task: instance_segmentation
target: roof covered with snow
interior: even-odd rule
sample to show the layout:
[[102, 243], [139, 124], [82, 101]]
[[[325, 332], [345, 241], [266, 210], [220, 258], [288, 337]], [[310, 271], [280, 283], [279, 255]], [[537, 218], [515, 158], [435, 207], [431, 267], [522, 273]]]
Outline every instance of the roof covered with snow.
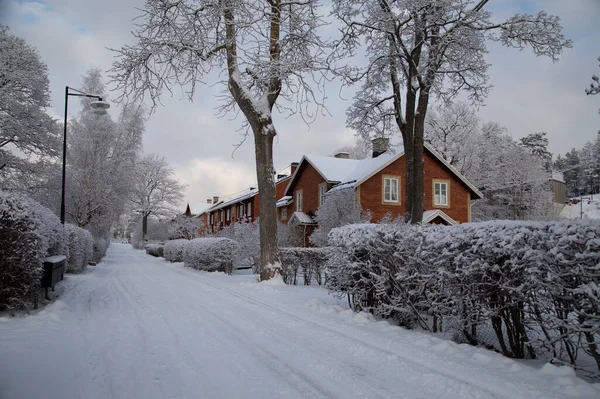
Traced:
[[[303, 162], [307, 162], [312, 165], [323, 178], [329, 183], [341, 183], [342, 188], [357, 187], [384, 168], [393, 162], [404, 156], [404, 152], [399, 154], [384, 153], [374, 158], [368, 158], [360, 160], [310, 155], [305, 155], [301, 160], [286, 189], [285, 193], [288, 194], [297, 175], [298, 175]], [[483, 194], [471, 183], [455, 168], [449, 163], [434, 149], [429, 144], [425, 143], [423, 147], [427, 150], [469, 188], [474, 195], [473, 199], [483, 198]]]
[[258, 188], [253, 188], [234, 196], [233, 197], [218, 204], [207, 210], [208, 211], [213, 211], [224, 208], [231, 205], [245, 200], [253, 197], [258, 194]]
[[312, 217], [306, 213], [297, 211], [293, 213], [289, 220], [288, 224], [294, 225], [295, 224], [316, 224], [316, 222], [313, 217]]
[[292, 203], [293, 201], [293, 197], [291, 196], [285, 196], [276, 201], [276, 207], [281, 207], [286, 206]]

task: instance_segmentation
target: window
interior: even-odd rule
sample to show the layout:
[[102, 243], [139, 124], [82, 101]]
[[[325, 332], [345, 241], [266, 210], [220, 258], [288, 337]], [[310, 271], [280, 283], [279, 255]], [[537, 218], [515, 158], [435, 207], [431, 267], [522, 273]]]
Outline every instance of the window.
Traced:
[[281, 210], [281, 219], [287, 219], [287, 209], [286, 207], [282, 207]]
[[229, 221], [230, 221], [230, 211], [229, 207], [226, 211], [226, 220]]
[[384, 202], [388, 202], [397, 203], [399, 202], [399, 179], [390, 177], [384, 177]]
[[210, 215], [209, 223], [210, 225], [214, 224], [214, 215], [212, 212]]
[[449, 199], [448, 190], [449, 184], [448, 182], [434, 181], [434, 206], [449, 206]]
[[327, 183], [324, 183], [320, 184], [318, 189], [319, 201], [319, 208], [324, 202], [325, 198], [325, 194], [327, 190]]
[[224, 221], [224, 212], [222, 209], [220, 212], [220, 222], [223, 223]]
[[240, 204], [238, 208], [238, 217], [241, 218], [244, 216], [244, 204]]
[[301, 190], [297, 190], [296, 193], [296, 211], [301, 212], [302, 212], [303, 204], [303, 191]]
[[247, 203], [247, 211], [246, 216], [250, 218], [252, 213], [251, 212], [251, 203]]

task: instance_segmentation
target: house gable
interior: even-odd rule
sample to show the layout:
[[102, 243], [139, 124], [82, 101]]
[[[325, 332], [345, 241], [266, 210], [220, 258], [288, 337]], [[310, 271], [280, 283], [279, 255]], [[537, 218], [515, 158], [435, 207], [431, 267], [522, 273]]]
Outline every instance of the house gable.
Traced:
[[[406, 187], [406, 167], [404, 154], [400, 154], [384, 165], [368, 175], [365, 179], [356, 182], [355, 186], [359, 192], [358, 198], [363, 209], [371, 211], [372, 221], [377, 221], [389, 214], [394, 217], [406, 214], [406, 208], [404, 198]], [[440, 209], [450, 218], [460, 223], [470, 222], [470, 200], [472, 191], [455, 172], [448, 168], [430, 151], [424, 151], [424, 211]], [[383, 176], [399, 176], [399, 190], [401, 198], [399, 204], [387, 204], [382, 201], [383, 183]], [[448, 202], [450, 206], [434, 205], [434, 181], [448, 182]]]

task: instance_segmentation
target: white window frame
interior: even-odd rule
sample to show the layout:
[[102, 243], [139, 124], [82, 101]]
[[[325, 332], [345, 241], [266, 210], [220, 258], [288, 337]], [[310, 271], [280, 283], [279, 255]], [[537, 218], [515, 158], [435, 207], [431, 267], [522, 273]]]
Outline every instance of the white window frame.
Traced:
[[225, 214], [223, 210], [221, 210], [220, 213], [220, 222], [223, 223], [224, 221], [224, 216]]
[[[383, 202], [386, 203], [398, 203], [399, 201], [399, 180], [398, 178], [390, 177], [384, 177], [383, 198]], [[389, 181], [389, 188], [390, 186], [389, 195], [389, 199], [386, 198], [387, 193], [386, 192], [386, 188], [388, 184]], [[393, 187], [393, 182], [395, 182], [395, 199], [393, 199], [394, 197], [394, 192], [392, 191]]]
[[244, 216], [244, 209], [245, 207], [243, 203], [239, 205], [238, 209], [239, 213], [238, 218], [242, 219], [241, 218]]
[[303, 190], [297, 190], [296, 193], [296, 211], [298, 212], [302, 212], [303, 202]]
[[287, 209], [286, 207], [282, 207], [281, 210], [281, 219], [287, 219]]
[[247, 203], [247, 212], [246, 216], [250, 218], [252, 214], [252, 210], [251, 203], [252, 202]]
[[[434, 191], [433, 189], [434, 205], [437, 206], [449, 206], [449, 183], [440, 181], [434, 181]], [[442, 187], [446, 188], [445, 189], [445, 195], [446, 196], [442, 197], [442, 191], [443, 193]], [[439, 194], [436, 193], [439, 191]]]
[[226, 211], [226, 220], [229, 222], [231, 219], [231, 215], [230, 208], [227, 208]]
[[321, 207], [323, 205], [325, 198], [325, 194], [327, 191], [327, 183], [323, 183], [318, 186], [319, 203], [319, 207]]

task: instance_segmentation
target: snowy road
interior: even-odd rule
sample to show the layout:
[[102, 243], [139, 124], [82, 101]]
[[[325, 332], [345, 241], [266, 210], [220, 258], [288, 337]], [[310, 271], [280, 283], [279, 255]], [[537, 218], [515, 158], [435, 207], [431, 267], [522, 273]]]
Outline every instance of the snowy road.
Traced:
[[355, 314], [333, 305], [337, 301], [316, 287], [289, 287], [255, 283], [250, 276], [229, 276], [201, 273], [151, 257], [126, 245], [112, 244], [103, 262], [84, 275], [68, 277], [62, 298], [38, 314], [14, 319], [0, 318], [0, 398], [218, 398], [529, 398], [596, 397], [600, 390], [555, 367], [535, 370], [484, 350], [459, 345], [370, 320], [368, 316]]

